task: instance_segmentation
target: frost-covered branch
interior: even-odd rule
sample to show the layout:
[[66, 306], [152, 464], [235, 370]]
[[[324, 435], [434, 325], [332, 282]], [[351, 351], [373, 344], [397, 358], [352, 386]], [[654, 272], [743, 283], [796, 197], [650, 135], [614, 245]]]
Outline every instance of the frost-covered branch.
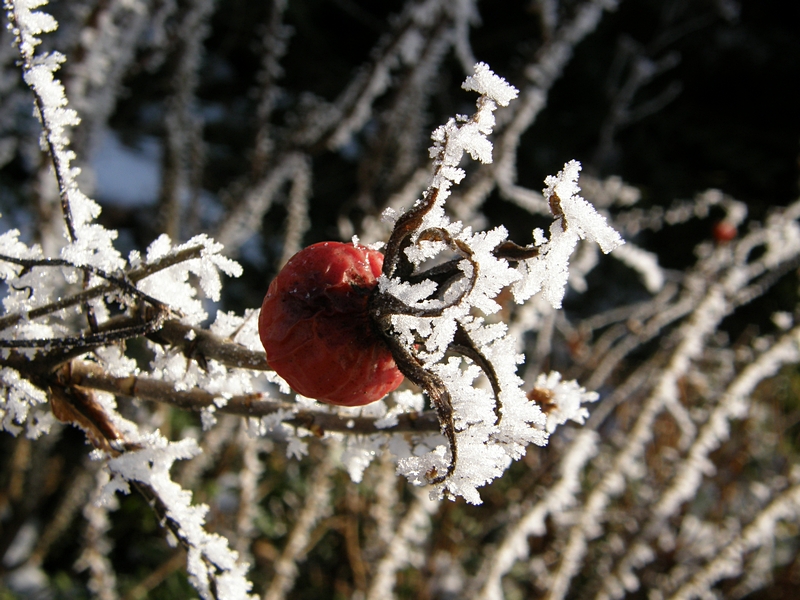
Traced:
[[435, 511], [437, 504], [428, 498], [424, 491], [417, 491], [405, 514], [399, 522], [392, 538], [387, 545], [385, 554], [378, 563], [376, 571], [366, 595], [367, 600], [377, 600], [392, 597], [396, 579], [397, 572], [406, 566], [419, 566], [419, 555], [417, 547], [425, 540], [431, 525], [431, 514]]
[[[735, 1], [644, 3], [597, 0], [335, 2], [215, 2], [211, 0], [92, 0], [55, 4], [50, 17], [39, 0], [6, 0], [9, 27], [0, 37], [0, 587], [16, 597], [171, 597], [193, 584], [202, 598], [297, 597], [578, 598], [791, 596], [798, 563], [797, 433], [799, 202], [794, 201], [796, 157], [775, 151], [794, 145], [781, 82], [791, 81], [800, 58], [788, 35], [790, 20], [741, 10]], [[326, 239], [366, 246], [384, 269], [375, 290], [355, 278], [349, 288], [365, 311], [353, 343], [369, 336], [386, 355], [399, 388], [362, 407], [335, 406], [304, 397], [272, 367], [258, 336], [259, 306], [277, 271], [303, 247]], [[701, 90], [727, 88], [732, 57], [739, 81], [758, 81], [752, 112], [731, 118]], [[349, 366], [336, 357], [298, 376], [321, 379]], [[298, 354], [315, 349], [322, 332], [312, 327]], [[153, 510], [155, 529], [138, 523], [143, 510]], [[613, 40], [637, 40], [614, 57]], [[669, 69], [678, 86], [654, 79]]]
[[673, 600], [686, 600], [703, 597], [709, 593], [712, 585], [721, 580], [741, 573], [743, 560], [746, 554], [764, 545], [771, 543], [775, 535], [775, 529], [780, 521], [789, 520], [797, 520], [800, 515], [800, 486], [795, 484], [779, 496], [744, 529], [741, 534], [723, 549], [718, 557], [711, 561], [670, 597]]
[[181, 206], [187, 195], [192, 205], [192, 210], [196, 212], [204, 162], [202, 138], [203, 119], [198, 109], [194, 106], [203, 52], [203, 41], [210, 31], [207, 22], [214, 9], [214, 0], [194, 0], [181, 10], [180, 23], [176, 25], [177, 43], [174, 72], [171, 78], [172, 88], [167, 105], [167, 113], [164, 118], [167, 142], [164, 155], [163, 182], [159, 204], [159, 218], [162, 230], [173, 239], [181, 239], [181, 225], [184, 221], [185, 212]]
[[573, 526], [558, 569], [554, 575], [549, 597], [555, 599], [564, 597], [567, 593], [571, 580], [579, 570], [587, 547], [587, 541], [598, 535], [602, 529], [601, 516], [611, 499], [624, 491], [624, 478], [638, 469], [638, 462], [653, 434], [653, 421], [670, 403], [675, 401], [677, 382], [688, 370], [690, 363], [703, 346], [703, 338], [711, 333], [726, 313], [726, 305], [717, 286], [713, 286], [708, 292], [702, 304], [683, 328], [683, 337], [669, 364], [657, 381], [652, 394], [644, 404], [625, 446], [615, 458], [611, 467], [589, 495], [580, 511], [577, 523]]
[[[289, 153], [281, 158], [265, 175], [249, 188], [221, 225], [215, 237], [224, 246], [231, 252], [241, 246], [257, 231], [264, 216], [271, 206], [281, 188], [288, 182], [291, 182], [293, 192], [296, 196], [293, 206], [303, 202], [308, 192], [307, 179], [307, 158], [300, 153]], [[302, 217], [298, 214], [294, 219], [299, 222], [299, 228], [302, 229]]]
[[[566, 289], [568, 260], [580, 239], [597, 242], [606, 253], [623, 243], [620, 237], [592, 207], [578, 195], [578, 162], [570, 162], [558, 176], [547, 178], [545, 192], [555, 218], [548, 239], [540, 229], [533, 231], [533, 244], [523, 247], [508, 240], [505, 227], [478, 233], [445, 215], [445, 200], [466, 174], [459, 166], [464, 153], [484, 163], [491, 162], [492, 147], [487, 137], [495, 126], [494, 111], [517, 97], [518, 91], [480, 62], [462, 87], [480, 94], [473, 117], [459, 116], [433, 131], [431, 153], [435, 169], [429, 188], [411, 210], [399, 216], [389, 212], [384, 217], [396, 221], [387, 245], [378, 295], [372, 300], [372, 314], [385, 332], [401, 372], [426, 390], [439, 416], [449, 447], [440, 446], [422, 457], [403, 458], [398, 469], [416, 484], [433, 483], [437, 495], [463, 496], [471, 502], [479, 503], [476, 488], [499, 476], [511, 461], [522, 457], [528, 444], [545, 445], [554, 422], [583, 421], [581, 404], [597, 397], [576, 385], [564, 394], [559, 375], [541, 381], [542, 394], [554, 403], [545, 407], [556, 420], [548, 418], [533, 396], [524, 394], [515, 368], [522, 360], [502, 323], [489, 326], [479, 314], [490, 316], [502, 308], [494, 299], [507, 286], [519, 304], [539, 293], [555, 308], [559, 308]], [[442, 266], [432, 268], [428, 277], [424, 266], [435, 257], [451, 253], [457, 257]], [[449, 349], [466, 356], [466, 371], [457, 357], [441, 362]], [[475, 381], [482, 373], [488, 380], [491, 392], [475, 385]]]
[[[12, 327], [24, 320], [37, 319], [112, 293], [118, 290], [127, 291], [135, 297], [149, 298], [145, 293], [131, 285], [161, 270], [169, 268], [183, 262], [200, 259], [206, 247], [199, 245], [194, 245], [160, 258], [152, 263], [141, 265], [127, 271], [124, 278], [106, 273], [89, 265], [75, 265], [62, 259], [53, 259], [41, 258], [36, 250], [31, 252], [17, 241], [19, 232], [12, 230], [0, 238], [4, 250], [8, 252], [12, 248], [17, 252], [16, 256], [0, 256], [0, 261], [23, 266], [23, 272], [17, 273], [6, 272], [3, 278], [7, 280], [14, 278], [19, 279], [17, 286], [26, 289], [24, 276], [35, 267], [67, 266], [93, 274], [97, 274], [111, 283], [98, 285], [50, 303], [40, 305], [28, 304], [29, 308], [0, 317], [0, 330]], [[152, 304], [162, 304], [161, 302], [151, 299]]]
[[326, 516], [329, 506], [329, 499], [332, 485], [331, 478], [333, 467], [333, 460], [332, 455], [334, 448], [330, 448], [326, 455], [315, 469], [311, 479], [312, 483], [310, 487], [302, 509], [299, 514], [281, 555], [274, 563], [275, 574], [268, 588], [263, 597], [264, 600], [282, 600], [293, 585], [298, 573], [297, 563], [302, 561], [308, 546], [312, 530], [319, 520]]
[[108, 272], [121, 268], [123, 262], [119, 253], [112, 245], [117, 233], [92, 222], [100, 213], [100, 207], [79, 189], [76, 179], [81, 169], [71, 166], [76, 154], [69, 148], [69, 129], [81, 121], [73, 109], [67, 108], [67, 100], [62, 83], [54, 76], [66, 57], [57, 51], [36, 55], [36, 48], [41, 43], [40, 34], [55, 31], [58, 25], [55, 19], [47, 13], [31, 10], [47, 3], [46, 0], [23, 1], [18, 3], [13, 0], [8, 0], [5, 5], [10, 26], [15, 37], [22, 61], [23, 78], [33, 93], [36, 112], [42, 126], [42, 146], [47, 149], [53, 163], [69, 244], [62, 249], [61, 257], [77, 265], [91, 264]]
[[528, 65], [525, 74], [530, 83], [522, 89], [520, 101], [509, 124], [505, 127], [501, 138], [498, 142], [498, 161], [494, 168], [498, 187], [504, 195], [524, 208], [533, 212], [545, 213], [548, 207], [539, 194], [517, 184], [517, 154], [522, 135], [530, 128], [546, 105], [550, 89], [562, 74], [572, 57], [576, 46], [599, 25], [605, 11], [611, 11], [617, 8], [617, 0], [590, 0], [579, 5], [575, 16], [561, 25], [554, 36], [538, 53], [535, 61]]
[[78, 229], [84, 224], [86, 217], [79, 219], [73, 216], [74, 202], [84, 206], [86, 199], [77, 188], [75, 181], [77, 171], [70, 165], [75, 156], [68, 148], [69, 139], [64, 130], [78, 124], [80, 120], [74, 110], [66, 108], [67, 102], [62, 83], [53, 76], [65, 59], [64, 55], [58, 52], [35, 54], [37, 46], [41, 44], [40, 34], [55, 31], [58, 25], [55, 19], [47, 13], [31, 10], [47, 4], [47, 0], [35, 0], [31, 2], [8, 0], [5, 4], [9, 25], [16, 38], [16, 44], [22, 60], [23, 76], [34, 95], [36, 109], [43, 128], [43, 143], [52, 157], [61, 198], [62, 211], [70, 241], [78, 240]]
[[135, 449], [124, 452], [106, 461], [112, 478], [104, 488], [107, 494], [117, 491], [128, 493], [132, 482], [152, 505], [173, 535], [187, 549], [187, 569], [192, 583], [203, 599], [250, 599], [256, 597], [249, 594], [252, 585], [246, 578], [248, 565], [239, 563], [237, 553], [229, 548], [226, 539], [216, 534], [210, 534], [203, 528], [208, 506], [191, 504], [192, 495], [170, 479], [169, 470], [175, 460], [191, 458], [199, 451], [194, 440], [188, 438], [173, 444], [156, 433], [139, 440]]
[[356, 416], [327, 411], [322, 409], [310, 410], [292, 402], [272, 399], [266, 394], [255, 393], [229, 396], [224, 403], [220, 403], [217, 395], [198, 388], [188, 390], [176, 389], [175, 384], [168, 381], [137, 376], [114, 377], [97, 364], [85, 362], [73, 362], [61, 368], [58, 374], [62, 381], [69, 384], [113, 393], [117, 395], [162, 403], [197, 412], [213, 407], [215, 412], [259, 419], [267, 417], [280, 417], [279, 422], [291, 426], [301, 427], [318, 433], [337, 432], [352, 434], [378, 434], [412, 432], [424, 433], [438, 431], [439, 427], [434, 411], [400, 413], [394, 417], [393, 424], [389, 425], [384, 421], [384, 417]]
[[548, 517], [576, 504], [576, 495], [580, 488], [580, 476], [587, 463], [597, 452], [597, 433], [587, 430], [579, 433], [573, 441], [567, 454], [561, 462], [560, 480], [547, 491], [546, 496], [526, 511], [522, 517], [508, 526], [508, 532], [497, 548], [487, 554], [477, 580], [482, 582], [480, 590], [474, 597], [489, 600], [497, 600], [503, 598], [501, 581], [517, 561], [528, 557], [527, 539], [530, 535], [541, 536], [547, 531], [545, 522]]
[[721, 445], [730, 436], [730, 421], [745, 418], [750, 408], [749, 400], [756, 386], [765, 379], [774, 375], [783, 365], [797, 363], [800, 359], [800, 328], [795, 328], [743, 370], [723, 393], [721, 398], [695, 439], [685, 458], [678, 467], [675, 478], [650, 510], [650, 517], [646, 525], [621, 561], [617, 572], [607, 578], [605, 583], [606, 591], [634, 587], [637, 580], [633, 572], [654, 557], [648, 550], [649, 542], [664, 531], [666, 521], [677, 513], [682, 504], [694, 496], [707, 473], [710, 465], [709, 455]]

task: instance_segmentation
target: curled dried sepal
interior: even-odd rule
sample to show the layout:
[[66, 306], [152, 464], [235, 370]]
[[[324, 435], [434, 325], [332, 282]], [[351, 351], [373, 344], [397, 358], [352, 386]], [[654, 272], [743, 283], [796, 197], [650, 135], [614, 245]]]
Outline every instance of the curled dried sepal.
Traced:
[[552, 376], [540, 385], [552, 383], [553, 395], [560, 399], [547, 416], [533, 397], [526, 396], [516, 370], [523, 359], [503, 323], [488, 323], [484, 317], [497, 313], [501, 307], [496, 299], [502, 290], [510, 287], [518, 303], [543, 290], [551, 304], [559, 307], [567, 282], [569, 257], [580, 239], [596, 241], [606, 253], [623, 242], [619, 236], [593, 208], [578, 195], [577, 180], [580, 164], [572, 160], [557, 177], [548, 178], [545, 193], [556, 217], [548, 239], [537, 229], [532, 245], [522, 247], [508, 240], [506, 228], [500, 227], [480, 233], [446, 217], [444, 203], [451, 187], [465, 176], [459, 165], [465, 151], [480, 162], [491, 162], [491, 144], [487, 138], [494, 125], [493, 110], [515, 98], [518, 92], [481, 62], [463, 87], [481, 93], [474, 116], [456, 118], [435, 130], [430, 154], [434, 161], [434, 174], [428, 190], [410, 211], [398, 217], [386, 249], [383, 272], [370, 304], [372, 317], [386, 337], [400, 371], [424, 389], [437, 412], [446, 444], [438, 444], [426, 453], [400, 458], [397, 470], [417, 485], [433, 484], [432, 496], [464, 497], [470, 503], [481, 503], [477, 488], [500, 476], [513, 460], [520, 458], [529, 444], [546, 445], [550, 431], [568, 419], [579, 421], [585, 416], [580, 404], [597, 398], [574, 383], [562, 384]]

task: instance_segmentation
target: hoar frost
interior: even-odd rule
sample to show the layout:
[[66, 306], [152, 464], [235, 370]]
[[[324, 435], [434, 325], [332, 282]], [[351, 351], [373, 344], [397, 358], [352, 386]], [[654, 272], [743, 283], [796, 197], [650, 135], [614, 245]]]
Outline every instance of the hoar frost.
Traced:
[[[51, 310], [56, 316], [49, 321], [31, 319], [31, 310], [60, 299], [65, 286], [78, 283], [82, 273], [87, 293], [104, 279], [128, 291], [107, 293], [102, 300], [90, 296], [84, 303], [91, 306], [90, 321], [96, 325], [110, 321], [108, 302], [128, 308], [133, 287], [120, 273], [127, 265], [113, 244], [118, 234], [93, 221], [100, 215], [100, 206], [81, 192], [76, 179], [81, 170], [71, 165], [76, 156], [70, 148], [69, 129], [80, 122], [76, 111], [69, 108], [63, 84], [54, 75], [66, 58], [57, 52], [35, 54], [42, 33], [56, 31], [58, 24], [52, 16], [34, 9], [47, 3], [43, 0], [6, 0], [5, 9], [20, 57], [24, 80], [35, 96], [35, 113], [42, 125], [41, 147], [52, 157], [65, 227], [65, 241], [58, 260], [45, 259], [39, 246], [28, 248], [20, 242], [16, 229], [0, 235], [0, 279], [14, 282], [3, 303], [7, 323], [1, 335], [19, 341], [68, 340], [63, 334], [69, 329], [57, 321], [70, 317], [68, 310]], [[195, 457], [201, 451], [191, 437], [171, 443], [158, 433], [140, 435], [137, 424], [125, 420], [117, 413], [113, 395], [87, 390], [80, 396], [92, 409], [89, 417], [71, 422], [98, 430], [89, 440], [93, 442], [101, 438], [108, 443], [92, 455], [105, 460], [110, 477], [101, 500], [114, 505], [111, 495], [117, 491], [128, 492], [133, 481], [186, 549], [189, 577], [203, 599], [249, 600], [252, 584], [245, 578], [248, 567], [222, 536], [204, 530], [207, 505], [192, 505], [192, 494], [171, 480], [169, 471], [175, 460]], [[198, 323], [206, 316], [190, 278], [195, 275], [205, 295], [216, 301], [221, 290], [219, 271], [235, 276], [242, 272], [238, 264], [220, 255], [222, 246], [202, 234], [175, 248], [167, 237], [158, 238], [148, 250], [147, 264], [153, 271], [139, 281], [140, 290], [152, 291], [153, 296], [138, 295], [136, 299], [161, 297], [165, 302], [156, 308], [183, 318], [184, 322]], [[45, 433], [54, 420], [53, 412], [43, 412], [40, 407], [48, 402], [48, 395], [18, 371], [7, 366], [0, 369], [0, 428], [16, 435], [26, 426], [29, 438]], [[106, 374], [122, 376], [138, 371], [134, 363], [114, 341], [113, 329], [105, 332], [93, 331], [82, 338], [86, 340], [108, 335], [105, 343], [86, 343], [86, 352], [92, 351], [93, 359], [104, 367]], [[227, 376], [219, 369], [197, 375], [208, 390], [219, 384], [217, 408], [234, 393], [253, 390], [247, 376]], [[188, 256], [165, 268], [159, 268], [158, 261], [186, 251]], [[15, 352], [33, 358], [40, 347], [34, 344]], [[131, 252], [131, 269], [140, 266], [140, 254]], [[155, 356], [154, 361], [169, 362], [169, 357]], [[184, 356], [184, 376], [190, 372]]]
[[[432, 487], [432, 497], [463, 497], [470, 503], [481, 503], [477, 488], [500, 476], [513, 460], [521, 458], [528, 444], [545, 445], [552, 430], [568, 420], [582, 423], [588, 413], [582, 404], [598, 398], [574, 382], [562, 382], [558, 373], [540, 377], [536, 387], [548, 395], [548, 414], [523, 391], [524, 382], [517, 376], [517, 367], [524, 359], [504, 324], [492, 317], [502, 308], [496, 299], [502, 289], [510, 287], [515, 301], [520, 304], [540, 292], [553, 307], [559, 309], [568, 283], [570, 257], [580, 240], [595, 241], [606, 254], [623, 243], [621, 237], [589, 203], [579, 196], [578, 177], [581, 164], [572, 160], [554, 177], [547, 177], [544, 192], [555, 218], [548, 235], [539, 229], [533, 232], [534, 244], [526, 249], [528, 258], [513, 261], [496, 252], [507, 241], [508, 231], [502, 226], [480, 233], [446, 216], [445, 203], [451, 188], [466, 176], [459, 165], [465, 153], [485, 164], [492, 162], [492, 144], [487, 138], [495, 124], [494, 113], [498, 105], [505, 106], [518, 95], [518, 91], [480, 62], [462, 87], [481, 93], [473, 117], [458, 116], [433, 131], [431, 153], [435, 172], [427, 192], [412, 210], [426, 210], [403, 253], [419, 274], [430, 261], [457, 248], [464, 257], [457, 265], [463, 275], [437, 296], [439, 284], [427, 278], [413, 282], [383, 274], [379, 281], [379, 292], [393, 296], [409, 309], [391, 315], [393, 333], [415, 359], [445, 387], [452, 408], [457, 460], [439, 437], [430, 451], [413, 452], [398, 459], [398, 471], [418, 486], [430, 483], [454, 465], [451, 474]], [[485, 364], [477, 364], [474, 356], [446, 357], [459, 331], [468, 337]], [[400, 218], [388, 213], [386, 219]]]
[[108, 460], [107, 464], [112, 477], [106, 486], [106, 495], [118, 491], [129, 492], [129, 482], [138, 482], [153, 492], [163, 505], [164, 517], [174, 523], [187, 551], [187, 569], [193, 585], [204, 599], [219, 598], [248, 600], [255, 597], [248, 594], [252, 587], [246, 576], [248, 565], [239, 561], [238, 553], [229, 548], [226, 538], [217, 534], [207, 532], [204, 527], [208, 506], [203, 504], [195, 505], [191, 503], [192, 493], [182, 488], [171, 479], [169, 472], [175, 460], [192, 458], [201, 451], [193, 439], [186, 438], [178, 442], [170, 442], [157, 432], [141, 438], [141, 448]]

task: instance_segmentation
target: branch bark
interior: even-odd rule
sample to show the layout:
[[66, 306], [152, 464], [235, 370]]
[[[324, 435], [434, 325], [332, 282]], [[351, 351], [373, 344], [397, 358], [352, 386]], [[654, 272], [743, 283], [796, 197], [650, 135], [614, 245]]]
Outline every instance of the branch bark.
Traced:
[[[268, 399], [264, 393], [254, 393], [230, 397], [224, 406], [216, 408], [216, 412], [249, 417], [264, 417], [282, 410], [293, 412], [293, 416], [284, 420], [287, 425], [302, 427], [322, 436], [327, 430], [351, 434], [429, 433], [440, 431], [439, 422], [434, 411], [415, 412], [398, 415], [395, 426], [384, 428], [377, 427], [377, 417], [356, 417], [314, 410], [299, 409], [297, 404]], [[57, 373], [58, 380], [63, 384], [106, 391], [118, 395], [169, 404], [181, 408], [196, 411], [215, 405], [215, 395], [198, 388], [186, 391], [176, 390], [171, 382], [136, 376], [116, 377], [110, 375], [98, 365], [90, 362], [76, 360], [62, 366]]]

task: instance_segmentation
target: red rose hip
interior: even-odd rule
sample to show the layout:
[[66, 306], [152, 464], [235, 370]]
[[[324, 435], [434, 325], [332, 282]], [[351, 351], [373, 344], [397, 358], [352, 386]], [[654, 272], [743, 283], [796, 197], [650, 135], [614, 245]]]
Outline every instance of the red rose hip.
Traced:
[[712, 233], [714, 240], [719, 243], [729, 242], [736, 238], [738, 232], [736, 226], [732, 223], [726, 220], [723, 220], [716, 223], [713, 228]]
[[403, 378], [387, 346], [373, 327], [367, 311], [369, 295], [376, 285], [383, 263], [383, 256], [380, 252], [361, 246], [336, 242], [321, 242], [305, 248], [290, 259], [270, 285], [262, 305], [259, 321], [259, 333], [270, 365], [297, 393], [327, 403], [346, 406], [360, 406], [376, 401], [398, 387]]

